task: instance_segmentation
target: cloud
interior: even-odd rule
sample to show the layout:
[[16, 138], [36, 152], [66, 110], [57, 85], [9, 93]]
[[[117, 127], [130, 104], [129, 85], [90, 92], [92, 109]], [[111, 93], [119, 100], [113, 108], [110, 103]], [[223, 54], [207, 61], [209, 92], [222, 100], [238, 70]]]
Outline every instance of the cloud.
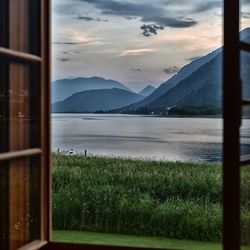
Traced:
[[[105, 0], [107, 1], [99, 0], [81, 0], [82, 2], [86, 2], [94, 5], [97, 9], [101, 10], [102, 14], [126, 17], [127, 19], [138, 18], [144, 23], [148, 23], [150, 22], [156, 25], [163, 25], [168, 27], [177, 28], [185, 28], [193, 26], [197, 24], [197, 22], [191, 18], [187, 18], [173, 17], [174, 12], [170, 12], [163, 8], [156, 5], [145, 3], [141, 3], [121, 2], [123, 1], [118, 2], [113, 0]], [[151, 27], [145, 27], [143, 34], [145, 36], [149, 36], [152, 34], [157, 34], [156, 29]], [[147, 29], [149, 31], [144, 31]]]
[[53, 44], [60, 45], [74, 45], [81, 44], [83, 43], [71, 42], [53, 42]]
[[80, 51], [76, 50], [70, 50], [66, 51], [62, 51], [61, 53], [64, 55], [78, 54], [81, 53]]
[[165, 28], [165, 26], [161, 25], [152, 24], [148, 25], [144, 24], [145, 25], [141, 26], [142, 31], [143, 29], [143, 35], [147, 37], [152, 36], [150, 35], [155, 35], [159, 34], [156, 32], [159, 30], [164, 30]]
[[137, 20], [138, 18], [138, 17], [124, 16], [124, 18], [130, 21], [131, 20]]
[[141, 4], [128, 2], [123, 2], [121, 1], [119, 2], [111, 0], [81, 0], [81, 1], [96, 5], [95, 6], [95, 7], [101, 10], [103, 14], [107, 14], [112, 15], [121, 16], [140, 17], [152, 15], [157, 15], [161, 14], [161, 16], [164, 12], [162, 8], [155, 7], [154, 5], [150, 4], [144, 4], [146, 3]]
[[70, 59], [68, 58], [57, 58], [58, 61], [65, 62], [70, 61]]
[[192, 12], [195, 13], [205, 12], [212, 9], [217, 8], [221, 8], [222, 6], [222, 1], [218, 0], [219, 1], [215, 0], [217, 1], [205, 1], [197, 5], [196, 6], [193, 10]]
[[119, 56], [135, 56], [142, 55], [148, 53], [154, 52], [158, 50], [155, 49], [147, 48], [143, 49], [131, 49], [123, 51]]
[[250, 12], [243, 12], [242, 10], [241, 14], [241, 18], [248, 19], [250, 19]]
[[92, 21], [101, 22], [109, 22], [109, 20], [97, 18], [93, 18], [88, 16], [78, 16], [77, 19], [80, 20], [87, 21], [88, 22]]
[[180, 67], [176, 66], [171, 66], [169, 67], [164, 69], [164, 72], [169, 75], [177, 73], [180, 69]]
[[[87, 41], [79, 42], [52, 42], [52, 44], [57, 45], [81, 45], [88, 46], [99, 45], [103, 44], [103, 42], [96, 40], [97, 41], [93, 40], [85, 40]], [[79, 39], [81, 38], [77, 39], [77, 37], [75, 37], [75, 39], [76, 40], [81, 40]]]
[[190, 62], [201, 58], [203, 56], [194, 56], [196, 57], [191, 57], [186, 59], [186, 61], [190, 61]]
[[241, 4], [250, 4], [250, 0], [241, 0]]
[[142, 69], [138, 68], [131, 68], [132, 71], [137, 72], [142, 72]]
[[63, 15], [71, 15], [75, 13], [76, 13], [77, 9], [77, 6], [76, 5], [71, 3], [72, 2], [65, 3], [62, 1], [61, 0], [59, 4], [57, 1], [53, 1], [52, 4], [52, 11], [53, 13], [57, 13]]
[[144, 22], [152, 22], [156, 23], [160, 25], [163, 25], [174, 28], [184, 28], [193, 26], [197, 24], [197, 21], [194, 20], [190, 18], [182, 19], [184, 18], [176, 19], [177, 18], [161, 17], [154, 16], [152, 17], [143, 17], [142, 20]]

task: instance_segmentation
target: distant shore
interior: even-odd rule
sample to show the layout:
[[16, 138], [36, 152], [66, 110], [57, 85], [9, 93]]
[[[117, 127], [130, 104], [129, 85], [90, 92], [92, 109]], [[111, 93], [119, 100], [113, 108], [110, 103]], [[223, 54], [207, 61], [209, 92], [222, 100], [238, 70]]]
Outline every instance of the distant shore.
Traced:
[[[134, 116], [151, 117], [155, 117], [172, 118], [223, 118], [223, 116], [221, 115], [189, 115], [191, 116], [184, 115], [186, 116], [180, 115], [170, 115], [152, 114], [138, 114], [120, 113], [109, 113], [87, 112], [66, 112], [68, 113], [62, 112], [52, 112], [52, 116], [54, 114], [85, 114], [102, 115], [125, 115]], [[248, 119], [250, 118], [245, 118]]]

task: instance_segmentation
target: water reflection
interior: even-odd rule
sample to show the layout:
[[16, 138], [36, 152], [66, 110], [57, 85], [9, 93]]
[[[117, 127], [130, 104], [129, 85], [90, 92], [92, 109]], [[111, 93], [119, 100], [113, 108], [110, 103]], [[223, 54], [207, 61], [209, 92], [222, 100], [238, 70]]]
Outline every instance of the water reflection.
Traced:
[[[122, 115], [79, 114], [54, 114], [52, 120], [53, 136], [52, 141], [53, 150], [67, 151], [73, 148], [78, 153], [83, 153], [86, 149], [89, 154], [98, 155], [132, 157], [147, 159], [179, 161], [208, 162], [222, 162], [222, 119], [196, 118], [171, 118]], [[250, 149], [250, 143], [246, 143], [242, 146], [242, 150], [246, 151]]]

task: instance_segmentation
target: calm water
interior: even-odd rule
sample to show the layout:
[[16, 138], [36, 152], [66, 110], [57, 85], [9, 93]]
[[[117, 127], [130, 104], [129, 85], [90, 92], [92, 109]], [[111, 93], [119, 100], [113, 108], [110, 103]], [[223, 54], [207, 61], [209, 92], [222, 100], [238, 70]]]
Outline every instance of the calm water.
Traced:
[[[150, 117], [129, 115], [93, 114], [53, 114], [52, 119], [52, 147], [55, 152], [58, 149], [65, 151], [72, 149], [78, 153], [82, 153], [85, 149], [89, 152], [87, 154], [129, 157], [171, 160], [201, 162], [218, 162], [222, 161], [222, 119], [198, 118], [174, 118]], [[242, 134], [242, 139], [243, 151], [250, 153], [250, 120], [244, 120]]]

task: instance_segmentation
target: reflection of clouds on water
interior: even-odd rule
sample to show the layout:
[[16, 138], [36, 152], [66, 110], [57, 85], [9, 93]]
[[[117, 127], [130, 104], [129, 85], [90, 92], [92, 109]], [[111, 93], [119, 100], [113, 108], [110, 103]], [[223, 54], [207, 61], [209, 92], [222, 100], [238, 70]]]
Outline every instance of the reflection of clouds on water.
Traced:
[[190, 157], [191, 156], [193, 157], [195, 162], [222, 162], [222, 144], [220, 143], [202, 143], [204, 144], [199, 143], [197, 144], [193, 144], [190, 148], [188, 147], [183, 150], [185, 150], [185, 154]]
[[82, 120], [100, 120], [102, 119], [90, 118], [82, 118]]
[[[127, 157], [162, 160], [177, 161], [208, 162], [222, 162], [222, 119], [194, 118], [167, 118], [123, 115], [89, 114], [53, 114], [52, 123], [52, 147], [55, 151], [59, 148], [66, 151], [72, 148], [77, 152], [82, 153], [86, 149], [88, 154], [98, 155]], [[242, 153], [250, 153], [250, 139], [249, 134], [250, 120], [244, 122], [242, 144]]]

